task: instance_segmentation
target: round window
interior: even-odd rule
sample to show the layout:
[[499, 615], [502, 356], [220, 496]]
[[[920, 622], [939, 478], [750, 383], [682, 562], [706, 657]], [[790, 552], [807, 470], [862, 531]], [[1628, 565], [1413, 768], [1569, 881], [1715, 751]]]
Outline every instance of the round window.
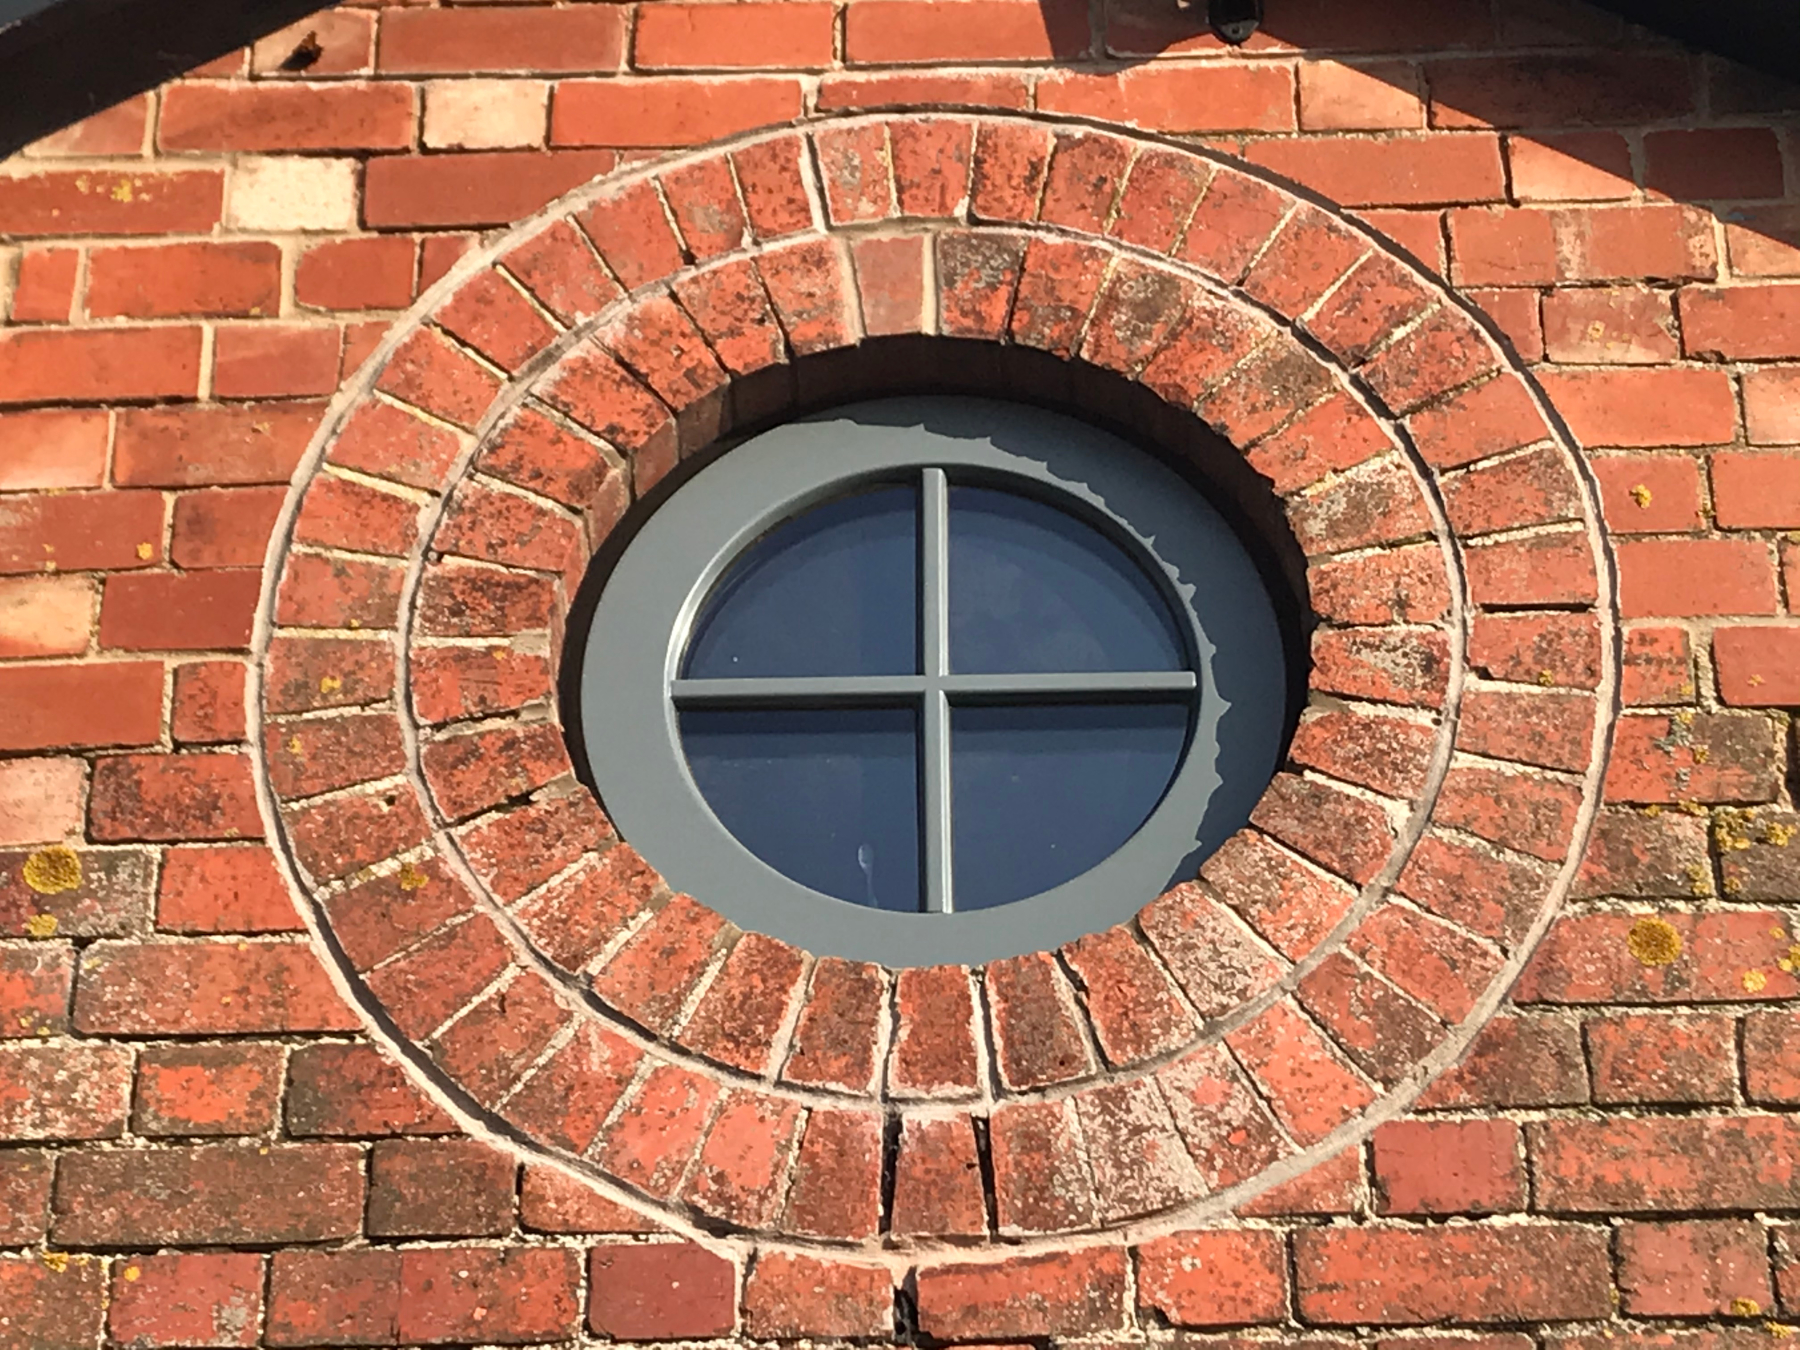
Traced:
[[607, 576], [587, 637], [580, 680], [581, 729], [594, 784], [620, 831], [668, 880], [739, 923], [815, 951], [894, 966], [990, 960], [1059, 944], [1126, 919], [1241, 827], [1277, 765], [1288, 689], [1278, 622], [1259, 574], [1229, 526], [1181, 476], [1114, 436], [1054, 412], [979, 399], [937, 397], [864, 402], [783, 425], [749, 440], [698, 472], [648, 517]]

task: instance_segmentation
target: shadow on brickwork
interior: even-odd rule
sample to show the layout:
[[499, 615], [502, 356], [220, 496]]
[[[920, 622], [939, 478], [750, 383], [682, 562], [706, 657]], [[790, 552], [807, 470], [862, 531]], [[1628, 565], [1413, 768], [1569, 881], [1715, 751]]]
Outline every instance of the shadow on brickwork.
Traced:
[[282, 28], [323, 7], [315, 0], [66, 0], [0, 32], [0, 160], [36, 140]]
[[[1684, 125], [1704, 109], [1709, 123], [1800, 118], [1800, 3], [1795, 0], [1600, 0], [1600, 7], [1575, 0], [1265, 0], [1265, 18], [1247, 51], [1299, 52], [1355, 61], [1366, 73], [1431, 101], [1433, 126], [1482, 126], [1526, 134]], [[51, 133], [287, 26], [322, 7], [317, 0], [66, 0], [0, 31], [0, 159]], [[1087, 58], [1053, 63], [1053, 69], [1119, 70], [1166, 55], [1218, 53], [1224, 46], [1208, 32], [1206, 0], [1104, 0], [1096, 12], [1083, 0], [1039, 0], [1054, 48], [1070, 54], [1092, 44]], [[1704, 205], [1729, 223], [1788, 246], [1800, 247], [1800, 183], [1722, 197], [1694, 187], [1691, 162], [1662, 175], [1652, 155], [1642, 185], [1662, 197]], [[1634, 176], [1622, 138], [1603, 135], [1558, 137], [1560, 152], [1610, 174]], [[1655, 21], [1658, 32], [1629, 24], [1615, 9]], [[307, 52], [296, 49], [294, 70], [304, 70]], [[1770, 170], [1779, 184], [1780, 156], [1776, 149]]]

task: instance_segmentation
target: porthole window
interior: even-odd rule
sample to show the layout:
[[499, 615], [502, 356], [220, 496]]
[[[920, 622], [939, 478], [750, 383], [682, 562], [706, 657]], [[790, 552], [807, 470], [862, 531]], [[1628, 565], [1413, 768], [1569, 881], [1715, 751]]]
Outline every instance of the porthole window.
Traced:
[[594, 785], [621, 832], [668, 880], [736, 921], [815, 951], [896, 966], [990, 960], [1063, 942], [1121, 921], [1195, 866], [1245, 821], [1279, 757], [1288, 682], [1273, 604], [1236, 534], [1185, 479], [1140, 449], [1085, 423], [1035, 407], [943, 396], [861, 403], [779, 426], [725, 453], [684, 483], [644, 522], [606, 576], [582, 652], [580, 724]]

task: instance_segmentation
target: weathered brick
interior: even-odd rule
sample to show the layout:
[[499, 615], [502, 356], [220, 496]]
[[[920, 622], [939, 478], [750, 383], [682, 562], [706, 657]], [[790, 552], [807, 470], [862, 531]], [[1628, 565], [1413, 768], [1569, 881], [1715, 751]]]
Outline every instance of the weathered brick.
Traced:
[[147, 1048], [139, 1058], [132, 1126], [139, 1134], [195, 1136], [264, 1134], [273, 1127], [283, 1083], [283, 1048], [264, 1042], [221, 1045], [178, 1045]]

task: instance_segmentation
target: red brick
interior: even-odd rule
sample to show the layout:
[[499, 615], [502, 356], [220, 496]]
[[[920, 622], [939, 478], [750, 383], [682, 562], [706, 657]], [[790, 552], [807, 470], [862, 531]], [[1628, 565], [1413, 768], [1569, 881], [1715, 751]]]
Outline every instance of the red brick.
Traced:
[[1696, 697], [1693, 654], [1688, 633], [1683, 629], [1672, 627], [1634, 627], [1625, 633], [1621, 694], [1625, 706], [1637, 706], [1694, 702]]
[[1053, 0], [1044, 6], [1022, 0], [973, 0], [966, 15], [959, 13], [952, 19], [933, 5], [915, 0], [857, 0], [847, 8], [845, 24], [845, 59], [853, 64], [886, 64], [906, 62], [980, 63], [1001, 60], [1067, 58], [1087, 53], [1089, 32], [1086, 9], [1070, 0]]
[[735, 1326], [737, 1273], [731, 1262], [694, 1243], [596, 1247], [590, 1255], [590, 1293], [587, 1320], [591, 1331], [622, 1340], [700, 1339], [729, 1335]]
[[1478, 616], [1470, 642], [1470, 662], [1482, 674], [1492, 679], [1591, 689], [1598, 685], [1600, 654], [1598, 632], [1593, 619], [1577, 615], [1496, 614]]
[[1273, 139], [1256, 143], [1248, 154], [1251, 161], [1297, 180], [1344, 206], [1420, 206], [1498, 200], [1504, 195], [1504, 177], [1497, 137], [1480, 134], [1458, 135], [1404, 135], [1383, 139], [1326, 138]]
[[0, 750], [29, 750], [81, 746], [126, 746], [154, 744], [160, 736], [163, 673], [160, 662], [109, 662], [104, 664], [0, 666]]
[[[1141, 912], [1139, 927], [1202, 1017], [1224, 1016], [1271, 986], [1281, 975], [1285, 966], [1258, 942], [1249, 927], [1203, 885], [1186, 882], [1169, 890]], [[1207, 881], [1235, 903], [1244, 888], [1241, 871], [1245, 856], [1241, 854], [1205, 872]], [[1321, 898], [1331, 893], [1327, 886], [1315, 893]]]
[[673, 1196], [699, 1149], [722, 1092], [717, 1084], [671, 1062], [657, 1065], [630, 1096], [607, 1129], [595, 1158], [607, 1173], [652, 1196], [663, 1199]]
[[680, 1042], [704, 1055], [751, 1073], [767, 1072], [778, 1046], [779, 1036], [803, 979], [805, 960], [800, 950], [753, 932], [740, 939], [682, 1031]]
[[1746, 1096], [1753, 1102], [1770, 1105], [1792, 1105], [1800, 1101], [1800, 1035], [1800, 1013], [1771, 1010], [1751, 1013], [1743, 1019], [1743, 1035]]
[[344, 333], [334, 325], [243, 324], [219, 326], [215, 334], [213, 396], [234, 399], [313, 396], [333, 393], [338, 382]]
[[124, 1257], [115, 1264], [108, 1313], [108, 1328], [113, 1341], [138, 1347], [246, 1347], [255, 1345], [262, 1312], [263, 1258], [255, 1253], [219, 1253]]
[[383, 14], [378, 64], [382, 71], [397, 73], [534, 73], [609, 72], [618, 69], [625, 46], [626, 18], [623, 12], [603, 7], [571, 9], [420, 10], [398, 9]]
[[89, 809], [92, 837], [102, 840], [144, 839], [158, 841], [261, 838], [262, 827], [251, 782], [249, 760], [236, 754], [207, 753], [178, 755], [132, 755], [103, 758], [96, 766]]
[[1573, 893], [1578, 898], [1613, 895], [1637, 898], [1683, 897], [1692, 895], [1692, 869], [1696, 861], [1703, 864], [1706, 856], [1706, 822], [1673, 812], [1650, 813], [1614, 806], [1599, 813]]
[[1288, 1003], [1277, 1004], [1227, 1035], [1226, 1042], [1256, 1080], [1278, 1119], [1295, 1139], [1304, 1144], [1316, 1143], [1371, 1103], [1376, 1095], [1343, 1060], [1315, 1026]]
[[1598, 455], [1589, 460], [1600, 483], [1603, 507], [1610, 526], [1616, 533], [1651, 533], [1696, 530], [1704, 527], [1700, 504], [1699, 462], [1688, 455]]
[[600, 1194], [590, 1186], [550, 1164], [527, 1164], [521, 1186], [519, 1206], [521, 1225], [526, 1229], [554, 1233], [644, 1233], [660, 1231], [660, 1225]]
[[287, 493], [281, 488], [250, 487], [182, 493], [176, 499], [169, 560], [183, 568], [254, 567], [262, 565], [270, 534]]
[[706, 1213], [749, 1229], [767, 1229], [778, 1217], [786, 1191], [793, 1144], [802, 1115], [802, 1106], [791, 1100], [746, 1090], [728, 1092], [713, 1122], [684, 1193], [689, 1202]]
[[277, 313], [280, 303], [282, 251], [268, 242], [172, 244], [150, 247], [98, 248], [90, 254], [86, 306], [90, 318], [164, 318], [198, 315], [252, 316]]
[[186, 662], [176, 667], [170, 718], [170, 731], [176, 744], [184, 746], [242, 741], [245, 735], [245, 666], [238, 660]]
[[199, 1136], [265, 1134], [273, 1128], [283, 1081], [283, 1048], [272, 1044], [244, 1044], [155, 1046], [144, 1050], [139, 1060], [132, 1128], [139, 1134]]
[[1193, 1021], [1172, 989], [1168, 976], [1126, 927], [1115, 927], [1064, 947], [1061, 954], [1085, 985], [1085, 1006], [1102, 1054], [1114, 1065], [1132, 1064], [1172, 1050], [1188, 1042], [1194, 1031]]
[[500, 388], [500, 380], [432, 329], [420, 329], [404, 340], [394, 352], [376, 385], [380, 390], [464, 428], [472, 428], [480, 421]]
[[0, 818], [0, 844], [12, 845], [54, 842], [77, 835], [81, 827], [88, 766], [86, 761], [71, 757], [43, 757], [0, 761], [0, 801], [8, 808]]
[[1687, 287], [1680, 294], [1683, 347], [1689, 356], [1734, 360], [1762, 360], [1800, 357], [1800, 285], [1739, 285], [1725, 288]]
[[1081, 1029], [1073, 991], [1053, 958], [1044, 952], [990, 963], [984, 975], [999, 1073], [1009, 1088], [1031, 1088], [1087, 1076], [1095, 1069]]
[[1621, 133], [1606, 131], [1587, 131], [1505, 138], [1513, 193], [1520, 201], [1553, 200], [1621, 199], [1631, 196], [1635, 182], [1629, 146]]
[[938, 1264], [921, 1268], [916, 1276], [919, 1326], [929, 1337], [960, 1340], [998, 1340], [1089, 1335], [1121, 1330], [1125, 1316], [1126, 1256], [1122, 1250], [1092, 1247], [1075, 1251], [1013, 1258], [997, 1263], [970, 1265]]
[[97, 402], [196, 397], [199, 389], [201, 333], [198, 327], [160, 327], [140, 329], [50, 330], [25, 329], [0, 336], [0, 404], [42, 402]]
[[1744, 372], [1744, 425], [1753, 445], [1790, 445], [1800, 440], [1800, 367], [1779, 365]]
[[[1229, 840], [1203, 865], [1201, 875], [1252, 927], [1278, 950], [1296, 959], [1309, 953], [1349, 909], [1355, 894], [1344, 884], [1276, 847], [1266, 836], [1244, 830]], [[1161, 904], [1152, 906], [1151, 914], [1161, 912]]]
[[1575, 827], [1582, 795], [1574, 784], [1525, 771], [1513, 771], [1471, 763], [1454, 765], [1447, 776], [1433, 818], [1435, 823], [1460, 829], [1549, 861], [1559, 861], [1566, 855]]
[[1433, 125], [1559, 126], [1586, 123], [1627, 123], [1684, 116], [1694, 109], [1693, 83], [1687, 61], [1682, 57], [1625, 52], [1570, 56], [1495, 57], [1434, 62], [1426, 67], [1433, 94]]
[[32, 143], [27, 152], [35, 156], [58, 157], [137, 155], [143, 150], [150, 105], [149, 96], [140, 94], [86, 117]]
[[614, 148], [658, 148], [697, 144], [772, 124], [790, 122], [801, 114], [801, 86], [797, 79], [754, 76], [717, 82], [669, 77], [617, 81], [567, 81], [558, 86], [552, 110], [550, 132], [552, 146], [604, 146]]
[[1466, 553], [1470, 592], [1476, 603], [1486, 606], [1540, 606], [1593, 603], [1598, 589], [1592, 542], [1581, 532], [1559, 531], [1474, 544]]
[[0, 957], [0, 1039], [18, 1039], [67, 1031], [67, 1009], [74, 980], [73, 949], [66, 944], [7, 949]]
[[589, 1024], [577, 1026], [576, 1034], [550, 1057], [506, 1105], [506, 1117], [524, 1126], [532, 1136], [578, 1153], [587, 1149], [631, 1082], [642, 1060], [642, 1052], [618, 1036]]
[[311, 947], [289, 943], [225, 944], [163, 941], [138, 944], [103, 944], [90, 950], [75, 999], [75, 1027], [89, 1034], [133, 1035], [176, 1034], [237, 1034], [270, 1031], [345, 1031], [360, 1025], [336, 993]]
[[1319, 1022], [1361, 1070], [1378, 1081], [1399, 1081], [1442, 1039], [1443, 1025], [1435, 1016], [1377, 975], [1338, 952], [1327, 956], [1300, 981], [1295, 996], [1305, 1011]]
[[825, 956], [816, 962], [782, 1076], [785, 1081], [803, 1084], [836, 1086], [850, 1092], [867, 1092], [876, 1071], [876, 1046], [885, 1014], [886, 987], [878, 967]]
[[10, 451], [4, 463], [0, 463], [0, 491], [40, 489], [98, 487], [102, 486], [111, 419], [105, 411], [43, 410], [0, 414], [0, 434], [7, 442]]
[[1711, 456], [1711, 476], [1717, 524], [1726, 529], [1782, 529], [1800, 525], [1800, 452], [1722, 452]]
[[14, 1044], [0, 1047], [0, 1138], [9, 1141], [83, 1140], [119, 1137], [123, 1132], [130, 1094], [131, 1050], [126, 1046]]
[[896, 976], [895, 1003], [897, 1021], [889, 1070], [889, 1088], [898, 1095], [957, 1096], [977, 1088], [977, 1066], [974, 1036], [974, 1006], [968, 970], [960, 965], [905, 969]]
[[[379, 156], [369, 162], [364, 174], [363, 219], [371, 229], [413, 228], [432, 229], [505, 225], [530, 215], [553, 200], [615, 167], [617, 157], [609, 151], [523, 151]], [[510, 8], [492, 12], [510, 19], [520, 11]], [[419, 284], [422, 289], [433, 279], [422, 271]]]
[[76, 1258], [64, 1270], [56, 1270], [53, 1263], [43, 1263], [38, 1255], [0, 1258], [0, 1303], [7, 1311], [0, 1315], [0, 1332], [8, 1336], [8, 1344], [24, 1350], [88, 1350], [99, 1341], [105, 1316], [106, 1284], [104, 1263], [90, 1258]]
[[367, 1227], [371, 1237], [424, 1237], [503, 1236], [511, 1230], [517, 1163], [510, 1153], [500, 1152], [476, 1140], [385, 1140], [371, 1149]]
[[890, 1221], [891, 1230], [905, 1236], [982, 1236], [988, 1231], [976, 1140], [969, 1117], [957, 1116], [933, 1119], [906, 1118], [899, 1135]]
[[975, 163], [972, 171], [970, 213], [972, 220], [1035, 220], [1052, 148], [1052, 136], [1048, 128], [1021, 126], [1015, 123], [985, 124], [978, 126]]
[[397, 1343], [402, 1253], [396, 1250], [375, 1248], [355, 1250], [295, 1251], [276, 1252], [272, 1258], [266, 1337], [271, 1346], [313, 1346], [337, 1343], [390, 1344]]
[[1138, 1305], [1154, 1310], [1176, 1327], [1236, 1326], [1282, 1322], [1287, 1307], [1287, 1271], [1282, 1236], [1270, 1231], [1205, 1231], [1176, 1234], [1147, 1244], [1138, 1250]]
[[[1665, 912], [1655, 917], [1675, 930], [1672, 959], [1649, 965], [1634, 953], [1633, 927], [1648, 922], [1647, 916], [1611, 913], [1578, 913], [1562, 917], [1549, 931], [1515, 986], [1514, 997], [1520, 1002], [1641, 1004], [1776, 1001], [1792, 997], [1797, 985], [1792, 973], [1780, 970], [1777, 963], [1786, 955], [1789, 938], [1772, 935], [1776, 916], [1765, 910], [1735, 910], [1712, 913]], [[1744, 980], [1746, 971], [1765, 972], [1754, 990]]]
[[1676, 360], [1678, 352], [1674, 329], [1672, 301], [1668, 293], [1641, 287], [1560, 289], [1550, 293], [1543, 302], [1544, 342], [1550, 359], [1561, 362], [1618, 364], [1659, 364]]
[[224, 174], [222, 170], [167, 172], [148, 171], [56, 171], [7, 177], [0, 185], [0, 233], [12, 235], [157, 235], [175, 232], [209, 233], [220, 221], [223, 202]]
[[[1038, 107], [1043, 111], [1076, 115], [1174, 133], [1238, 131], [1293, 131], [1295, 124], [1293, 74], [1278, 64], [1219, 64], [1182, 66], [1136, 65], [1112, 75], [1054, 72], [1041, 79], [1037, 87]], [[909, 5], [917, 0], [892, 0]]]
[[1580, 1105], [1588, 1101], [1587, 1071], [1578, 1029], [1572, 1022], [1557, 1018], [1503, 1014], [1490, 1021], [1472, 1041], [1461, 1062], [1439, 1077], [1419, 1099], [1419, 1107], [1530, 1107]]
[[1605, 1318], [1611, 1311], [1610, 1264], [1606, 1230], [1563, 1224], [1536, 1224], [1501, 1228], [1463, 1227], [1404, 1228], [1374, 1227], [1311, 1229], [1295, 1234], [1295, 1261], [1299, 1314], [1308, 1321], [1330, 1325], [1403, 1325], [1448, 1320], [1477, 1323]]
[[580, 1262], [578, 1252], [560, 1248], [411, 1249], [402, 1253], [397, 1330], [400, 1343], [473, 1342], [531, 1343], [563, 1339], [575, 1335], [579, 1317]]
[[249, 933], [301, 931], [302, 925], [272, 854], [262, 847], [225, 845], [178, 848], [165, 851], [157, 902], [157, 926], [166, 931], [185, 933]]
[[1722, 627], [1715, 630], [1713, 638], [1713, 659], [1721, 698], [1726, 704], [1759, 707], [1800, 705], [1800, 625]]
[[1619, 719], [1606, 785], [1608, 800], [1674, 802], [1690, 800], [1719, 801], [1769, 801], [1774, 797], [1779, 772], [1768, 726], [1761, 718], [1725, 713], [1684, 714], [1678, 719], [1656, 715], [1632, 715]]
[[1374, 1178], [1382, 1214], [1422, 1215], [1499, 1213], [1523, 1209], [1527, 1197], [1518, 1127], [1507, 1120], [1434, 1121], [1400, 1120], [1381, 1125], [1374, 1134]]
[[405, 150], [412, 146], [415, 119], [413, 91], [405, 84], [341, 83], [307, 85], [183, 83], [172, 85], [162, 95], [158, 129], [158, 143], [163, 150], [291, 151], [344, 149]]
[[1784, 194], [1784, 177], [1780, 146], [1773, 128], [1763, 127], [1651, 131], [1644, 137], [1646, 189], [1683, 200], [1779, 198]]
[[350, 1145], [274, 1144], [252, 1149], [231, 1143], [148, 1150], [70, 1154], [63, 1158], [55, 1202], [54, 1241], [71, 1246], [229, 1245], [316, 1242], [353, 1236], [359, 1230], [363, 1197], [360, 1149]]
[[1581, 694], [1543, 690], [1497, 689], [1479, 686], [1466, 691], [1459, 724], [1457, 748], [1476, 754], [1573, 772], [1585, 770], [1593, 754], [1594, 707], [1591, 698]]
[[[1548, 1212], [1618, 1214], [1679, 1210], [1704, 1212], [1792, 1208], [1800, 1183], [1795, 1167], [1800, 1121], [1784, 1116], [1750, 1115], [1733, 1117], [1695, 1116], [1537, 1122], [1526, 1126], [1538, 1206]], [[1704, 1168], [1692, 1165], [1700, 1157], [1706, 1160]]]
[[103, 491], [94, 493], [58, 494], [8, 498], [0, 507], [0, 573], [52, 573], [91, 570], [123, 571], [152, 565], [161, 560], [164, 508], [160, 494], [130, 491]]
[[194, 651], [203, 650], [236, 650], [248, 647], [256, 602], [260, 593], [260, 573], [252, 568], [185, 573], [153, 573], [107, 577], [102, 603], [99, 633], [101, 645], [120, 650]]
[[1773, 1304], [1767, 1256], [1767, 1235], [1762, 1226], [1752, 1221], [1714, 1221], [1622, 1224], [1619, 1231], [1620, 1286], [1625, 1314], [1649, 1317], [1742, 1315], [1741, 1304], [1762, 1308]]
[[1040, 1233], [1091, 1227], [1098, 1219], [1091, 1172], [1074, 1105], [1070, 1099], [1005, 1104], [994, 1111], [989, 1120], [996, 1225], [1001, 1234]]
[[295, 1048], [290, 1058], [288, 1088], [285, 1098], [285, 1125], [291, 1135], [341, 1137], [452, 1133], [455, 1123], [413, 1085], [399, 1065], [369, 1044], [314, 1043]]
[[23, 851], [0, 854], [0, 933], [16, 938], [32, 935], [31, 918], [45, 914], [56, 921], [56, 936], [63, 938], [114, 936], [141, 931], [147, 921], [155, 856], [147, 849], [84, 848], [62, 857], [52, 852], [43, 862], [58, 862], [79, 876], [66, 875], [54, 878], [54, 884], [65, 889], [40, 890], [23, 875], [31, 855]]
[[876, 1232], [880, 1216], [883, 1143], [882, 1118], [874, 1113], [819, 1108], [810, 1111], [793, 1171], [793, 1179], [780, 1228], [784, 1232], [807, 1236], [846, 1239], [865, 1239]]
[[1735, 1023], [1726, 1016], [1661, 1016], [1645, 1014], [1619, 1014], [1588, 1020], [1585, 1030], [1592, 1066], [1595, 1101], [1606, 1103], [1688, 1104], [1731, 1101], [1737, 1077]]
[[1621, 540], [1618, 546], [1621, 614], [1626, 618], [1775, 613], [1778, 602], [1773, 558], [1767, 545], [1758, 540], [1712, 539]]
[[297, 261], [294, 296], [299, 304], [331, 310], [403, 309], [412, 301], [416, 250], [412, 239], [396, 236], [370, 236], [329, 241], [308, 248]]
[[982, 106], [1023, 111], [1030, 98], [1024, 74], [1006, 71], [940, 74], [927, 71], [916, 74], [900, 72], [868, 75], [828, 74], [821, 80], [815, 103], [819, 111], [848, 111], [887, 107], [914, 108], [940, 104], [961, 107]]
[[[12, 1244], [21, 1245], [39, 1242], [46, 1234], [55, 1156], [48, 1152], [23, 1149], [10, 1149], [0, 1154], [0, 1236]], [[0, 1289], [5, 1288], [8, 1277], [0, 1273]]]
[[813, 224], [813, 207], [804, 186], [801, 159], [804, 149], [800, 137], [791, 135], [771, 138], [732, 152], [730, 157], [753, 233], [760, 240], [770, 240], [806, 230]]
[[12, 291], [12, 319], [14, 323], [68, 323], [71, 317], [81, 258], [80, 250], [73, 248], [36, 248], [22, 253]]
[[1321, 630], [1313, 637], [1314, 687], [1340, 694], [1414, 706], [1436, 707], [1442, 703], [1449, 667], [1448, 647], [1441, 634], [1420, 634], [1374, 628], [1342, 631]]
[[633, 65], [640, 70], [763, 67], [787, 70], [824, 67], [832, 63], [834, 42], [834, 7], [812, 0], [784, 3], [752, 0], [725, 10], [706, 4], [671, 3], [640, 12], [633, 37]]
[[122, 485], [154, 487], [188, 487], [254, 483], [287, 484], [318, 424], [324, 405], [312, 403], [211, 405], [182, 408], [133, 410], [120, 413], [113, 469], [115, 483]]
[[890, 1334], [894, 1324], [894, 1293], [890, 1274], [879, 1267], [860, 1266], [808, 1254], [767, 1252], [758, 1255], [744, 1282], [744, 1328], [746, 1335], [764, 1339], [810, 1337], [876, 1337]]

